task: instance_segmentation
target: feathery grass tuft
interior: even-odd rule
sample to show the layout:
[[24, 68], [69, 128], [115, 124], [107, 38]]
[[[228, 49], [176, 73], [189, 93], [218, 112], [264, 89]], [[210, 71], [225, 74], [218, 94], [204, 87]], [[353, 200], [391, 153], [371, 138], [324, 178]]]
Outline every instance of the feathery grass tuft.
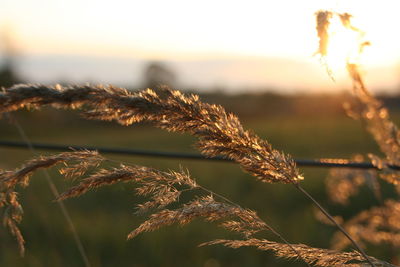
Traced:
[[[400, 202], [393, 200], [386, 200], [383, 206], [374, 207], [368, 210], [364, 210], [345, 223], [344, 226], [350, 233], [352, 233], [360, 244], [367, 242], [371, 244], [380, 245], [384, 243], [389, 244], [396, 248], [400, 248]], [[349, 245], [348, 240], [343, 239], [340, 234], [336, 233], [332, 241], [333, 248], [338, 249], [343, 249]]]
[[144, 121], [152, 122], [156, 126], [174, 132], [186, 132], [199, 138], [197, 145], [200, 151], [205, 155], [211, 157], [221, 155], [236, 161], [245, 170], [263, 182], [272, 183], [296, 183], [303, 179], [291, 157], [274, 149], [267, 141], [260, 138], [252, 132], [245, 130], [236, 116], [225, 111], [223, 107], [201, 102], [196, 95], [185, 96], [181, 92], [164, 88], [158, 92], [148, 89], [136, 93], [132, 93], [120, 88], [109, 86], [79, 86], [63, 87], [59, 85], [52, 87], [40, 85], [17, 85], [0, 93], [0, 113], [12, 111], [24, 108], [38, 108], [45, 105], [51, 105], [57, 108], [72, 108], [83, 107], [87, 110], [84, 116], [91, 119], [115, 121], [124, 125], [130, 125], [137, 122]]
[[22, 221], [23, 210], [18, 200], [18, 195], [16, 191], [16, 186], [19, 185], [25, 187], [29, 184], [30, 176], [36, 171], [40, 169], [46, 169], [58, 164], [63, 163], [65, 164], [69, 162], [73, 164], [68, 167], [63, 168], [59, 171], [68, 177], [83, 174], [88, 168], [97, 166], [103, 159], [97, 152], [91, 151], [77, 151], [73, 152], [67, 152], [52, 156], [41, 156], [25, 163], [22, 167], [12, 171], [4, 171], [0, 172], [0, 208], [4, 208], [3, 221], [4, 226], [8, 228], [10, 232], [17, 240], [21, 256], [24, 255], [25, 249], [24, 245], [25, 243], [24, 239], [17, 225]]
[[[290, 244], [298, 254], [294, 254], [292, 250], [288, 248], [285, 244], [274, 242], [268, 240], [251, 238], [246, 240], [225, 240], [221, 239], [201, 244], [200, 246], [221, 244], [225, 246], [237, 249], [241, 247], [255, 247], [260, 250], [274, 252], [277, 257], [292, 259], [298, 259], [300, 253], [302, 260], [311, 265], [325, 267], [339, 266], [354, 267], [361, 267], [370, 266], [369, 264], [361, 254], [357, 252], [339, 252], [332, 250], [313, 248], [303, 244]], [[380, 261], [372, 257], [368, 258], [377, 266], [395, 266], [388, 263]]]

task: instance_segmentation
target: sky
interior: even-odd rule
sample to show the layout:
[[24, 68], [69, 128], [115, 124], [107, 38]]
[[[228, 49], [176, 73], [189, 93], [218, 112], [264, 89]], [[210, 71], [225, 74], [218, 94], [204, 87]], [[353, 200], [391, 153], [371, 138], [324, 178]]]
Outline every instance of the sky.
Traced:
[[125, 84], [130, 80], [134, 83], [139, 81], [140, 69], [147, 61], [164, 61], [176, 70], [183, 85], [195, 86], [240, 88], [249, 87], [278, 87], [284, 90], [334, 90], [349, 85], [343, 67], [334, 67], [335, 82], [330, 78], [314, 53], [317, 49], [318, 41], [315, 28], [315, 12], [322, 9], [351, 13], [354, 17], [354, 23], [365, 32], [372, 45], [366, 49], [362, 63], [372, 88], [394, 90], [400, 82], [400, 37], [397, 33], [400, 19], [397, 14], [400, 4], [399, 0], [383, 0], [379, 1], [361, 0], [332, 1], [324, 0], [237, 1], [213, 0], [194, 1], [188, 0], [105, 1], [97, 0], [0, 0], [0, 31], [12, 33], [11, 37], [21, 58], [19, 68], [31, 81], [50, 82], [60, 79], [82, 82], [86, 80]]

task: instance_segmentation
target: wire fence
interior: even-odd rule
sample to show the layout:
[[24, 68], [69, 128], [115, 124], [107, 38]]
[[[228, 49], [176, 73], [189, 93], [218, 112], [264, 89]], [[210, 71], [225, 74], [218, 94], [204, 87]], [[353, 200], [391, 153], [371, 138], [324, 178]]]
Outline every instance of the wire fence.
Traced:
[[[148, 157], [150, 157], [190, 160], [201, 160], [221, 162], [232, 162], [232, 160], [221, 157], [215, 157], [209, 158], [200, 154], [190, 153], [174, 152], [154, 151], [134, 149], [110, 147], [88, 146], [84, 146], [60, 144], [38, 143], [30, 143], [36, 149], [57, 151], [74, 150], [80, 150], [84, 149], [89, 150], [95, 150], [101, 153]], [[356, 162], [345, 159], [331, 158], [321, 158], [319, 159], [295, 159], [296, 164], [301, 167], [342, 168], [375, 169], [378, 168], [369, 162]], [[28, 148], [27, 144], [23, 142], [11, 141], [0, 141], [0, 147], [23, 148]], [[400, 170], [400, 166], [392, 165], [387, 166], [395, 170]]]

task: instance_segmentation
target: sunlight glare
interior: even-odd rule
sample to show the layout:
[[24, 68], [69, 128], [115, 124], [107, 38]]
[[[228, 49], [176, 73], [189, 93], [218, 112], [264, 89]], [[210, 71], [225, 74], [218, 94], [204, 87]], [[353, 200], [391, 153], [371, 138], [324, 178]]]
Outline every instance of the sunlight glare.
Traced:
[[348, 28], [344, 27], [339, 17], [337, 16], [333, 16], [330, 22], [329, 33], [329, 38], [327, 50], [326, 60], [328, 67], [334, 72], [338, 72], [346, 69], [346, 64], [349, 63], [358, 64], [360, 55], [360, 45], [362, 42], [362, 33], [356, 31]]

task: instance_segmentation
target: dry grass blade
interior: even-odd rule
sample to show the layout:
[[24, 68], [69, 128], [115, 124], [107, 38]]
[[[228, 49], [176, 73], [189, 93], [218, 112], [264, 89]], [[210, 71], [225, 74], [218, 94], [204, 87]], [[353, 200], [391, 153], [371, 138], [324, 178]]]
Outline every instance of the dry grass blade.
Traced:
[[[377, 245], [385, 243], [389, 244], [396, 248], [400, 248], [400, 202], [392, 200], [386, 200], [383, 206], [371, 208], [372, 209], [363, 211], [348, 221], [344, 226], [347, 230], [355, 236], [360, 244], [366, 242]], [[348, 241], [338, 234], [335, 234], [332, 244], [335, 249], [343, 249], [349, 245]]]
[[[367, 184], [378, 199], [380, 199], [380, 188], [379, 184], [377, 180], [378, 178], [376, 170], [370, 170], [338, 168], [332, 168], [329, 172], [329, 174], [326, 180], [326, 187], [330, 200], [336, 203], [343, 205], [349, 204], [349, 198], [353, 196], [358, 193], [359, 189], [362, 185]], [[358, 155], [353, 157], [352, 161], [357, 162], [363, 162], [364, 156]]]
[[90, 190], [98, 188], [107, 185], [111, 185], [123, 181], [125, 182], [130, 181], [135, 181], [140, 178], [138, 178], [137, 173], [134, 168], [131, 168], [127, 166], [121, 166], [123, 167], [118, 169], [116, 168], [111, 170], [103, 169], [100, 170], [86, 178], [78, 185], [71, 188], [67, 191], [61, 194], [57, 200], [65, 200], [65, 199], [79, 196], [89, 191]]
[[355, 94], [362, 106], [361, 119], [366, 122], [367, 128], [386, 157], [384, 160], [374, 155], [370, 155], [373, 164], [382, 170], [381, 173], [381, 177], [387, 181], [394, 184], [400, 183], [399, 173], [388, 167], [388, 165], [400, 165], [400, 133], [397, 127], [390, 119], [388, 110], [384, 107], [380, 101], [375, 98], [369, 93], [364, 84], [357, 65], [353, 64], [348, 65], [349, 72], [353, 80]]
[[3, 215], [3, 224], [16, 239], [19, 249], [20, 255], [23, 256], [25, 252], [25, 241], [20, 230], [19, 231], [18, 225], [22, 219], [23, 211], [22, 207], [18, 201], [17, 193], [12, 191], [8, 191], [0, 193], [0, 208], [5, 208], [5, 211]]
[[56, 155], [48, 156], [42, 156], [33, 159], [27, 162], [20, 168], [13, 171], [5, 171], [0, 173], [0, 188], [5, 188], [7, 189], [13, 187], [17, 184], [24, 186], [28, 185], [30, 176], [39, 169], [44, 169], [49, 168], [59, 163], [76, 162], [68, 167], [62, 169], [61, 172], [66, 174], [68, 177], [72, 174], [79, 175], [77, 174], [82, 174], [90, 167], [96, 166], [104, 159], [97, 152], [93, 151], [76, 151], [74, 152], [69, 152], [61, 153]]
[[[317, 53], [323, 57], [327, 57], [327, 49], [329, 37], [329, 21], [332, 16], [338, 16], [345, 28], [358, 34], [358, 52], [353, 57], [352, 62], [347, 58], [347, 70], [353, 82], [354, 93], [361, 105], [362, 110], [360, 118], [366, 122], [367, 128], [372, 135], [382, 151], [386, 156], [386, 160], [376, 160], [378, 157], [374, 157], [374, 163], [379, 162], [376, 166], [384, 166], [381, 177], [387, 181], [395, 184], [400, 183], [399, 174], [386, 166], [388, 165], [400, 165], [400, 133], [396, 125], [390, 120], [388, 110], [384, 108], [381, 102], [371, 95], [364, 83], [362, 75], [359, 69], [359, 64], [355, 63], [357, 58], [361, 55], [365, 46], [370, 45], [369, 41], [363, 41], [364, 32], [352, 25], [351, 20], [352, 16], [347, 13], [333, 13], [329, 11], [320, 11], [316, 13], [317, 21], [317, 31], [319, 39], [319, 49]], [[346, 110], [350, 110], [349, 105]]]
[[22, 221], [23, 209], [19, 202], [15, 189], [16, 185], [27, 186], [31, 175], [37, 170], [51, 167], [57, 164], [62, 163], [73, 162], [66, 172], [68, 174], [75, 173], [75, 174], [84, 172], [87, 167], [99, 165], [97, 164], [104, 159], [96, 152], [90, 151], [78, 151], [74, 152], [67, 152], [52, 156], [42, 156], [26, 162], [22, 167], [13, 171], [4, 171], [0, 173], [0, 208], [4, 208], [3, 222], [4, 226], [8, 228], [11, 234], [16, 237], [18, 245], [20, 250], [20, 254], [23, 255], [25, 250], [24, 245], [25, 242], [21, 233], [17, 225]]
[[133, 182], [139, 185], [136, 189], [137, 195], [146, 196], [150, 196], [152, 201], [139, 205], [139, 210], [143, 212], [151, 208], [161, 208], [177, 200], [181, 192], [176, 187], [181, 186], [185, 186], [189, 189], [197, 188], [196, 182], [190, 177], [188, 173], [183, 172], [176, 172], [172, 171], [168, 172], [162, 172], [155, 169], [137, 165], [129, 166], [121, 165], [121, 167], [108, 170], [106, 169], [102, 169], [92, 174], [88, 177], [84, 179], [77, 185], [71, 188], [59, 196], [58, 200], [63, 200], [65, 199], [79, 196], [89, 191], [103, 186], [110, 185], [120, 182]]
[[161, 227], [171, 225], [176, 223], [183, 225], [188, 223], [197, 218], [203, 218], [207, 221], [215, 221], [227, 218], [237, 217], [240, 221], [241, 224], [246, 226], [241, 228], [233, 228], [226, 224], [223, 226], [242, 233], [246, 235], [267, 229], [267, 225], [252, 211], [240, 208], [240, 207], [225, 203], [215, 201], [212, 196], [205, 196], [190, 202], [186, 204], [181, 208], [174, 210], [164, 209], [157, 213], [151, 215], [149, 219], [143, 223], [128, 235], [128, 239], [132, 239], [141, 233], [157, 230]]
[[[310, 247], [303, 244], [291, 244], [298, 254], [294, 253], [287, 245], [262, 239], [262, 240], [253, 238], [246, 240], [216, 240], [201, 244], [201, 246], [208, 245], [222, 244], [222, 245], [233, 248], [248, 247], [248, 246], [255, 247], [260, 250], [267, 251], [273, 251], [276, 256], [284, 258], [298, 258], [300, 254], [302, 259], [309, 264], [324, 267], [340, 266], [353, 267], [360, 267], [369, 266], [369, 265], [361, 254], [357, 252], [339, 252], [331, 250]], [[394, 267], [394, 265], [380, 261], [372, 257], [368, 258], [377, 266], [381, 266]]]
[[202, 103], [196, 95], [186, 96], [180, 92], [165, 88], [157, 93], [149, 89], [134, 93], [129, 92], [121, 88], [97, 86], [48, 87], [40, 85], [18, 85], [5, 90], [0, 96], [0, 113], [30, 107], [37, 108], [44, 105], [51, 105], [57, 108], [73, 108], [85, 106], [87, 110], [85, 116], [92, 119], [107, 120], [114, 120], [124, 125], [128, 125], [141, 121], [149, 121], [160, 127], [170, 131], [187, 132], [199, 138], [198, 146], [202, 153], [210, 157], [222, 155], [234, 160], [245, 170], [264, 182], [272, 182], [295, 183], [302, 179], [293, 159], [289, 156], [272, 148], [270, 144], [249, 131], [244, 130], [239, 120], [232, 114], [228, 114], [221, 106]]
[[319, 38], [319, 47], [317, 53], [321, 55], [322, 56], [326, 56], [327, 54], [328, 45], [329, 39], [328, 29], [330, 24], [330, 20], [333, 14], [329, 11], [321, 11], [323, 10], [316, 12], [316, 22], [317, 28], [316, 26], [318, 36]]

